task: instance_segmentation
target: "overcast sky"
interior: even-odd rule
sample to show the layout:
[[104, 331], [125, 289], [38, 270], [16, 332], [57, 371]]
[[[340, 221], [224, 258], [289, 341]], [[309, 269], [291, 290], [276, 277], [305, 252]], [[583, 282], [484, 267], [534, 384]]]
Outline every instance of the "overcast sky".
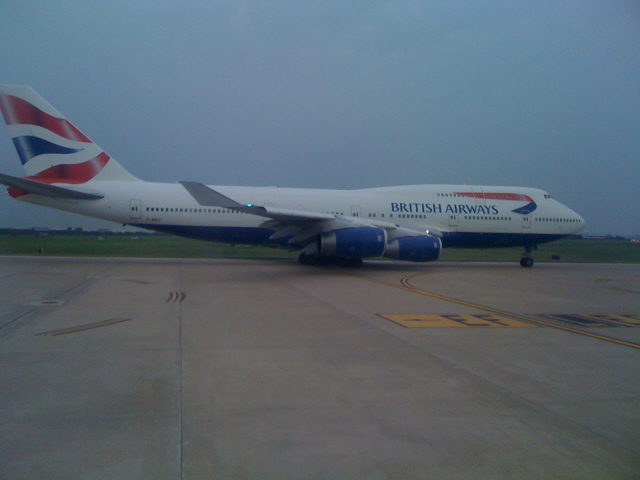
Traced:
[[[1, 0], [0, 5], [0, 83], [30, 85], [134, 175], [152, 181], [196, 180], [215, 185], [280, 186], [347, 189], [390, 185], [436, 183], [531, 186], [543, 189], [586, 218], [588, 233], [640, 234], [640, 4], [637, 0], [437, 1], [193, 1], [57, 1]], [[21, 203], [0, 195], [0, 226], [107, 227], [111, 224]], [[0, 135], [0, 172], [24, 175], [5, 127]]]

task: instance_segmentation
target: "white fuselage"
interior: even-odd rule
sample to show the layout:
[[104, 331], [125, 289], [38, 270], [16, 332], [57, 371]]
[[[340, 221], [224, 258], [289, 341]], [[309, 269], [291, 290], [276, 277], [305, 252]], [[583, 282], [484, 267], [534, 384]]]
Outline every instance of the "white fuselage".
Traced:
[[[494, 245], [476, 245], [481, 246], [511, 245], [509, 238], [519, 238], [514, 244], [522, 244], [522, 235], [537, 237], [532, 243], [541, 243], [579, 232], [584, 227], [584, 220], [575, 212], [553, 199], [542, 190], [532, 188], [453, 185], [416, 185], [352, 190], [301, 189], [291, 188], [211, 186], [214, 190], [241, 203], [304, 211], [327, 213], [366, 220], [388, 222], [403, 227], [428, 230], [435, 229], [445, 234], [443, 246], [465, 245], [478, 234], [489, 235], [501, 240]], [[218, 207], [204, 207], [198, 204], [182, 185], [136, 181], [123, 182], [95, 181], [90, 186], [104, 195], [103, 199], [91, 201], [59, 200], [33, 195], [27, 195], [18, 199], [93, 217], [155, 230], [214, 239], [216, 229], [223, 229], [232, 236], [234, 230], [245, 233], [237, 243], [265, 243], [265, 236], [245, 235], [249, 230], [259, 229], [267, 218]], [[200, 228], [199, 233], [191, 235], [189, 229]], [[510, 198], [519, 194], [520, 199]]]

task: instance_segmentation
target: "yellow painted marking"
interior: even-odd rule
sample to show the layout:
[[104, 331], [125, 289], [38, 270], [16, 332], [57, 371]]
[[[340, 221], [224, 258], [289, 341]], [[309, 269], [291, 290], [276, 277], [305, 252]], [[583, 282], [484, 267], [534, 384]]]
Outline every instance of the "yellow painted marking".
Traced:
[[418, 294], [427, 296], [449, 302], [463, 305], [501, 315], [522, 320], [528, 322], [558, 329], [606, 341], [633, 348], [640, 349], [640, 344], [617, 339], [560, 325], [529, 317], [522, 315], [511, 313], [480, 305], [425, 291], [412, 287], [408, 282], [410, 278], [420, 275], [419, 274], [406, 277], [401, 280], [402, 286], [375, 279], [370, 278], [359, 275], [345, 273], [345, 275], [350, 275], [368, 281]]
[[487, 327], [494, 328], [516, 327], [517, 328], [537, 328], [533, 325], [502, 316], [489, 314], [471, 315], [464, 314], [456, 315], [418, 314], [416, 315], [408, 314], [378, 314], [382, 317], [408, 328], [465, 328], [463, 327], [483, 328]]
[[640, 315], [593, 315], [592, 317], [605, 319], [606, 320], [615, 322], [619, 322], [624, 325], [631, 326], [640, 326]]
[[583, 327], [615, 327], [622, 327], [624, 328], [640, 326], [640, 315], [625, 315], [609, 314], [589, 315], [567, 314], [556, 314], [554, 315], [544, 315], [544, 317], [565, 322]]
[[167, 300], [168, 303], [179, 303], [183, 301], [187, 295], [183, 292], [170, 292], [169, 297]]
[[55, 336], [73, 333], [106, 326], [115, 324], [120, 323], [131, 320], [131, 318], [114, 318], [102, 321], [63, 329], [45, 332], [36, 334], [36, 335], [47, 336]]
[[618, 327], [622, 325], [618, 324], [613, 324], [592, 316], [571, 314], [548, 314], [539, 316], [579, 327], [596, 328], [603, 328]]

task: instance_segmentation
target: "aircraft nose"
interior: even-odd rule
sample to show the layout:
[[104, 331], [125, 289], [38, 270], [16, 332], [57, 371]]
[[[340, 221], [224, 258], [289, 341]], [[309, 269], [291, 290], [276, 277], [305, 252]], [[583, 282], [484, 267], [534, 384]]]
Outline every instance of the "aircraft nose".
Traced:
[[586, 223], [584, 219], [578, 214], [574, 212], [573, 213], [577, 221], [576, 224], [576, 228], [574, 232], [575, 233], [577, 233], [581, 231], [585, 227]]

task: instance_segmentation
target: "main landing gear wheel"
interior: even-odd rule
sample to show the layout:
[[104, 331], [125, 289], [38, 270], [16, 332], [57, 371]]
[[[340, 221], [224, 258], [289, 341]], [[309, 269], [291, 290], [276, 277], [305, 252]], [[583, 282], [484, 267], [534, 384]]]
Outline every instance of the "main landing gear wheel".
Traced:
[[320, 255], [301, 253], [298, 258], [299, 263], [303, 265], [310, 265], [327, 266], [336, 265], [342, 267], [356, 267], [354, 268], [362, 267], [363, 263], [362, 258], [352, 257], [341, 257]]
[[523, 267], [528, 268], [532, 267], [534, 264], [534, 259], [530, 257], [522, 257], [520, 261], [520, 265]]
[[523, 258], [521, 258], [520, 263], [521, 267], [529, 268], [533, 266], [534, 264], [534, 260], [531, 256], [531, 252], [535, 250], [537, 250], [537, 245], [529, 245], [525, 246], [525, 252]]
[[317, 256], [315, 255], [309, 255], [305, 253], [301, 253], [298, 258], [299, 263], [303, 265], [315, 265], [317, 262]]
[[364, 259], [355, 257], [350, 259], [350, 266], [352, 267], [359, 268], [363, 266], [363, 260]]

